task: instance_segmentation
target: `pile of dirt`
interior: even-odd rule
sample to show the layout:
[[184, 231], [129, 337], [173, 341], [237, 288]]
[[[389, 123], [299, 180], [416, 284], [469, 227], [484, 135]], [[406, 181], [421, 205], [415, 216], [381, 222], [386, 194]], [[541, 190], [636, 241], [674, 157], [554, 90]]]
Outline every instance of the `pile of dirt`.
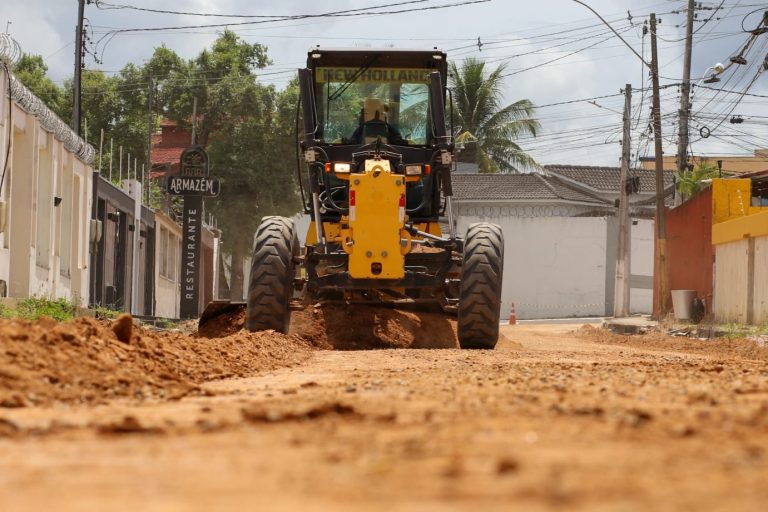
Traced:
[[355, 304], [347, 305], [324, 304], [309, 307], [303, 311], [296, 312], [292, 315], [290, 332], [320, 347], [344, 350], [400, 348], [457, 348], [456, 319], [441, 312], [428, 312], [380, 306]]
[[580, 338], [594, 342], [632, 346], [640, 348], [650, 348], [671, 351], [680, 351], [718, 358], [732, 358], [768, 361], [768, 347], [758, 345], [755, 341], [743, 338], [732, 339], [724, 338], [715, 338], [703, 340], [681, 336], [671, 336], [658, 330], [638, 335], [621, 335], [608, 330], [587, 325], [583, 325], [577, 332]]
[[196, 391], [199, 383], [215, 379], [248, 376], [279, 367], [297, 364], [308, 358], [312, 348], [302, 339], [270, 332], [252, 333], [244, 331], [218, 338], [195, 338], [179, 332], [159, 332], [127, 325], [124, 319], [112, 325], [89, 318], [79, 318], [64, 324], [45, 318], [34, 322], [18, 320], [0, 320], [0, 407], [18, 407], [51, 404], [57, 402], [96, 404], [118, 397], [137, 399], [174, 399]]
[[[290, 334], [299, 337], [317, 348], [346, 350], [400, 348], [457, 348], [456, 319], [441, 312], [429, 312], [382, 306], [355, 304], [344, 305], [334, 304], [318, 304], [301, 311], [294, 311], [291, 317]], [[244, 327], [245, 309], [224, 312], [200, 326], [198, 336], [209, 338], [229, 336], [241, 331]]]

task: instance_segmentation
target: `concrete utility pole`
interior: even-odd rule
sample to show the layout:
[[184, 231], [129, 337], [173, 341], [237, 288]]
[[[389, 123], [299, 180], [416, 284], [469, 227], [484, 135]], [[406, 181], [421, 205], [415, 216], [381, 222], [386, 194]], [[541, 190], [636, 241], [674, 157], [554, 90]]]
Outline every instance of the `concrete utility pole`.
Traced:
[[196, 143], [196, 128], [197, 106], [197, 97], [194, 97], [193, 100], [192, 126], [191, 137], [191, 144], [193, 147]]
[[79, 0], [78, 13], [78, 21], [76, 29], [75, 48], [75, 58], [74, 81], [73, 87], [74, 91], [73, 108], [73, 129], [79, 137], [81, 133], [80, 117], [81, 113], [81, 77], [83, 53], [83, 27], [85, 0]]
[[[153, 120], [153, 97], [154, 83], [152, 74], [150, 71], [149, 80], [149, 84], [147, 104], [147, 113], [148, 117], [147, 121], [148, 125], [147, 140], [147, 156], [146, 158], [148, 174], [151, 173], [152, 165], [151, 159], [152, 143], [152, 138], [154, 125]], [[146, 192], [145, 191], [146, 204], [149, 204], [150, 195], [149, 192], [149, 179], [147, 179]], [[142, 182], [144, 181], [142, 177]]]
[[653, 126], [655, 145], [655, 174], [656, 196], [656, 255], [655, 268], [659, 276], [659, 300], [660, 314], [662, 317], [668, 312], [667, 303], [668, 287], [666, 253], [666, 228], [664, 199], [665, 195], [662, 142], [661, 131], [660, 97], [659, 88], [658, 63], [656, 29], [657, 22], [655, 13], [651, 13], [650, 18], [651, 46], [652, 53], [651, 68], [653, 96]]
[[614, 317], [625, 317], [629, 315], [631, 261], [630, 263], [630, 235], [631, 225], [629, 217], [629, 199], [628, 180], [630, 160], [631, 134], [631, 101], [632, 89], [631, 84], [625, 84], [625, 99], [623, 122], [622, 155], [621, 162], [619, 212], [618, 210], [619, 231], [614, 294]]
[[[685, 46], [683, 73], [683, 78], [681, 88], [681, 96], [679, 118], [677, 164], [678, 175], [682, 175], [687, 169], [687, 149], [689, 137], [690, 95], [690, 90], [691, 86], [690, 81], [691, 68], [693, 24], [695, 7], [694, 0], [688, 0]], [[682, 199], [679, 194], [676, 194], [676, 204], [680, 204]]]

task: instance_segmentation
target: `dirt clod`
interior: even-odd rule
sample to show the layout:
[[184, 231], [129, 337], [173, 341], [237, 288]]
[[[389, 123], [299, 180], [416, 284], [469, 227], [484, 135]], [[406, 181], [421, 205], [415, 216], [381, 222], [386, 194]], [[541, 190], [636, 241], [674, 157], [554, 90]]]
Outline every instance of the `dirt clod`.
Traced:
[[511, 474], [517, 472], [519, 468], [519, 462], [512, 458], [506, 457], [501, 459], [497, 461], [496, 470], [497, 474], [502, 475]]
[[118, 340], [125, 344], [129, 344], [131, 340], [131, 336], [133, 328], [133, 317], [129, 314], [125, 313], [118, 316], [118, 317], [112, 324], [111, 328]]
[[323, 418], [327, 416], [362, 417], [362, 415], [352, 406], [338, 402], [330, 402], [314, 406], [306, 410], [294, 411], [282, 411], [266, 410], [260, 407], [248, 407], [241, 410], [242, 418], [250, 422], [259, 423], [290, 422], [312, 420]]
[[101, 425], [97, 425], [97, 431], [102, 434], [132, 434], [136, 433], [153, 434], [160, 434], [164, 431], [158, 427], [149, 427], [142, 424], [139, 419], [131, 415], [127, 415], [119, 420]]

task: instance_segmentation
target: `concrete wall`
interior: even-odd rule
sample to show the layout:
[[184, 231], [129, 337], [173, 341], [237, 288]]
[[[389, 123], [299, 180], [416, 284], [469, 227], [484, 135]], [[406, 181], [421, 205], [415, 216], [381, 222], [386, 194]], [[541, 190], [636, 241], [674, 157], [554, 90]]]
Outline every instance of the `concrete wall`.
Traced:
[[[635, 219], [631, 228], [631, 245], [630, 314], [648, 314], [652, 311], [653, 291], [653, 254], [655, 239], [654, 231], [655, 226], [653, 221], [644, 219]], [[613, 304], [609, 311], [612, 311]], [[610, 258], [611, 254], [606, 255]]]
[[[603, 316], [612, 313], [616, 249], [614, 220], [603, 217], [515, 217], [492, 215], [497, 210], [489, 210], [491, 215], [460, 215], [458, 225], [459, 233], [463, 234], [470, 223], [484, 221], [498, 223], [504, 231], [505, 243], [504, 278], [502, 296], [502, 318], [506, 318], [514, 301], [518, 319], [594, 316]], [[647, 313], [651, 308], [652, 222], [640, 220], [632, 229], [632, 279], [639, 288], [631, 291], [631, 311]], [[474, 211], [485, 211], [481, 208]]]
[[[681, 205], [671, 209], [666, 208], [668, 290], [696, 290], [698, 297], [704, 299], [707, 313], [712, 313], [713, 293], [713, 264], [714, 252], [711, 239], [712, 235], [713, 210], [712, 203], [712, 189], [708, 188]], [[654, 313], [658, 315], [661, 309], [660, 283], [656, 282]], [[672, 306], [671, 293], [666, 298], [667, 305]]]
[[753, 297], [752, 301], [753, 313], [753, 322], [758, 325], [768, 325], [768, 236], [759, 237], [754, 240], [754, 263], [753, 286]]
[[750, 243], [749, 239], [716, 245], [715, 299], [714, 312], [717, 322], [748, 323], [749, 295], [749, 263]]
[[155, 211], [155, 231], [156, 235], [155, 252], [155, 316], [169, 318], [179, 318], [180, 293], [179, 270], [181, 254], [181, 227], [163, 213]]
[[712, 241], [715, 246], [715, 319], [720, 322], [731, 322], [749, 324], [768, 324], [768, 236], [768, 210], [758, 213], [733, 219], [713, 225]]
[[0, 236], [0, 279], [7, 283], [8, 296], [21, 298], [33, 295], [69, 299], [85, 306], [89, 301], [88, 272], [89, 214], [91, 206], [91, 168], [71, 151], [66, 144], [41, 124], [40, 111], [45, 107], [18, 84], [14, 90], [23, 92], [29, 106], [35, 100], [36, 113], [25, 111], [14, 100], [9, 108], [7, 97], [8, 78], [0, 68], [0, 124], [0, 152], [2, 165], [10, 142], [9, 160], [0, 195], [7, 211], [6, 229]]

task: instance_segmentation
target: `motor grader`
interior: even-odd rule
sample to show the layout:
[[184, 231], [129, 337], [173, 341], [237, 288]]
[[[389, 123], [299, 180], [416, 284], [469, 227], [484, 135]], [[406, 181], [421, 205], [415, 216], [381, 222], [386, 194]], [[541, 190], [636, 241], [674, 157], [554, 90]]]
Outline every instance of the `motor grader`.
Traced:
[[[447, 314], [458, 314], [458, 341], [462, 348], [494, 349], [498, 337], [504, 249], [502, 229], [493, 223], [471, 224], [463, 238], [456, 235], [450, 171], [454, 166], [453, 125], [446, 120], [447, 67], [446, 54], [438, 50], [356, 49], [328, 49], [317, 47], [309, 51], [306, 68], [298, 70], [301, 121], [298, 142], [306, 178], [300, 175], [306, 212], [311, 221], [302, 246], [292, 219], [272, 216], [263, 218], [257, 230], [248, 285], [245, 326], [252, 331], [272, 329], [288, 333], [292, 310], [303, 304], [332, 302], [390, 305], [408, 304], [425, 308], [440, 308]], [[206, 310], [203, 319], [215, 313]]]

